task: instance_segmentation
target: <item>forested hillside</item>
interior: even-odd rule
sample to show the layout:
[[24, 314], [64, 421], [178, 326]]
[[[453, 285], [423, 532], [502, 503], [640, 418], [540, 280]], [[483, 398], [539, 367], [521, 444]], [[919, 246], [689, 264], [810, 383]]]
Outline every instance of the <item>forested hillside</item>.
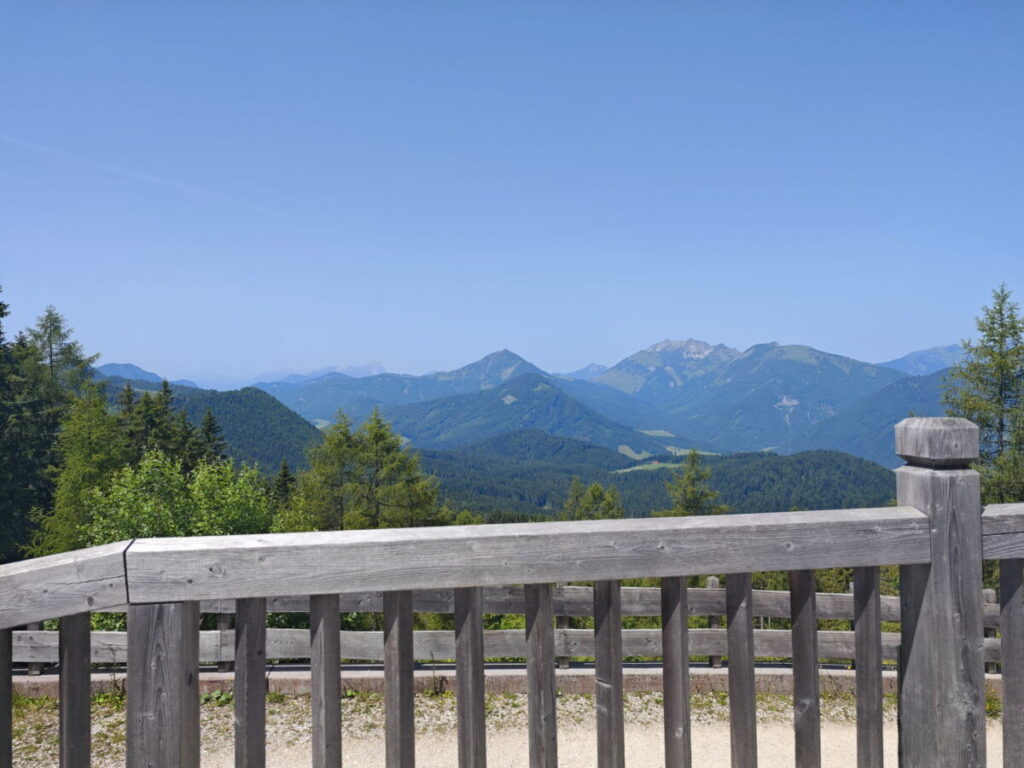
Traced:
[[[635, 463], [614, 452], [571, 439], [519, 433], [453, 451], [421, 451], [423, 469], [439, 478], [442, 495], [457, 507], [485, 513], [553, 514], [563, 505], [572, 477], [579, 477], [584, 484], [599, 483], [618, 487], [627, 515], [644, 516], [672, 506], [664, 484], [681, 459], [668, 455]], [[713, 471], [712, 486], [720, 492], [720, 500], [736, 512], [767, 512], [793, 509], [821, 509], [885, 505], [896, 495], [892, 472], [868, 461], [834, 451], [812, 451], [790, 456], [756, 453], [701, 457], [704, 464]]]
[[[175, 408], [184, 411], [191, 422], [198, 426], [207, 408], [213, 413], [228, 444], [228, 454], [240, 462], [258, 464], [266, 471], [275, 471], [283, 459], [292, 467], [305, 467], [307, 448], [322, 441], [322, 435], [314, 426], [264, 391], [251, 387], [226, 392], [172, 385]], [[103, 378], [107, 398], [112, 405], [127, 382], [140, 391], [154, 391], [159, 389], [160, 383], [138, 380], [130, 381], [116, 377]]]

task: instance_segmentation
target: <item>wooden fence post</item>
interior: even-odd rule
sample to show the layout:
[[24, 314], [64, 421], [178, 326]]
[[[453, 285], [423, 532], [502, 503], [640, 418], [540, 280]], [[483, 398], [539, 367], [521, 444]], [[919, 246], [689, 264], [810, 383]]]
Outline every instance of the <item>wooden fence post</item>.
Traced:
[[978, 474], [967, 467], [978, 457], [979, 428], [962, 418], [908, 418], [896, 425], [896, 453], [908, 462], [896, 471], [898, 504], [917, 508], [931, 520], [931, 564], [901, 567], [901, 670], [899, 734], [900, 765], [904, 768], [982, 768], [985, 764], [985, 719], [982, 598], [982, 553], [980, 483]]
[[200, 768], [199, 688], [199, 604], [195, 602], [176, 603], [131, 605], [128, 612], [127, 737], [127, 768]]

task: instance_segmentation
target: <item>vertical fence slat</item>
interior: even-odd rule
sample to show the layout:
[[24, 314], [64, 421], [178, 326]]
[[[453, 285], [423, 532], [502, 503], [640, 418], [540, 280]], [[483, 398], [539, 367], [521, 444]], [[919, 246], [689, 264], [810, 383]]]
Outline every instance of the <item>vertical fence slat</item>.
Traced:
[[[30, 676], [38, 676], [43, 673], [45, 666], [43, 663], [35, 662], [27, 664], [27, 674]], [[42, 631], [43, 627], [42, 622], [31, 622], [25, 625], [25, 631], [33, 632]]]
[[690, 718], [688, 625], [687, 587], [685, 577], [668, 577], [661, 580], [663, 679], [665, 761], [666, 768], [691, 768], [692, 757]]
[[13, 761], [13, 734], [12, 730], [13, 704], [12, 673], [12, 660], [13, 650], [11, 629], [0, 629], [0, 768], [11, 768]]
[[413, 768], [415, 763], [414, 704], [414, 668], [412, 592], [407, 591], [384, 592], [383, 602], [384, 614], [385, 745], [385, 763], [388, 768]]
[[266, 600], [262, 598], [237, 599], [234, 664], [235, 674], [234, 692], [235, 702], [235, 768], [263, 768], [266, 763], [265, 711], [266, 705]]
[[198, 768], [200, 763], [199, 742], [199, 604], [195, 602], [131, 605], [128, 612], [127, 735], [127, 768]]
[[[216, 627], [218, 631], [223, 632], [231, 631], [232, 614], [228, 613], [216, 614]], [[217, 671], [223, 673], [231, 672], [234, 668], [234, 662], [223, 660], [217, 662]]]
[[1002, 709], [1003, 761], [1006, 766], [1024, 765], [1024, 559], [1005, 559], [1000, 562], [1000, 596], [1001, 610], [1000, 619], [1003, 711]]
[[63, 617], [59, 624], [59, 729], [60, 733], [59, 762], [60, 768], [86, 768], [90, 765], [91, 733], [90, 711], [91, 699], [91, 657], [90, 614], [86, 612]]
[[854, 568], [854, 619], [856, 667], [856, 694], [857, 762], [858, 768], [883, 768], [883, 718], [880, 572], [878, 567]]
[[[993, 606], [998, 605], [997, 593], [995, 589], [987, 588], [983, 590], [983, 602], [986, 606], [991, 605]], [[999, 673], [999, 666], [998, 662], [993, 661], [985, 663], [985, 672], [995, 674]], [[989, 638], [997, 638], [997, 628], [986, 626], [984, 629], [984, 637]]]
[[454, 603], [456, 642], [456, 671], [458, 726], [459, 768], [486, 768], [486, 744], [484, 678], [483, 613], [482, 592], [480, 588], [455, 589]]
[[525, 585], [524, 591], [526, 616], [529, 764], [531, 768], [557, 768], [556, 688], [552, 598], [550, 585], [546, 584]]
[[310, 597], [312, 738], [312, 768], [339, 768], [342, 756], [340, 702], [340, 629], [339, 600], [336, 594], [324, 595], [314, 595]]
[[[720, 589], [720, 583], [717, 576], [708, 576], [706, 580], [706, 589]], [[722, 668], [722, 657], [719, 655], [709, 655], [708, 660], [709, 666], [713, 668]], [[708, 624], [709, 628], [720, 628], [722, 616], [717, 615], [713, 615], [708, 617]]]
[[757, 768], [756, 711], [752, 609], [752, 574], [727, 574], [726, 580], [727, 639], [732, 768]]
[[815, 572], [810, 570], [790, 571], [790, 595], [792, 626], [792, 660], [793, 668], [795, 752], [797, 768], [821, 768], [820, 703]]
[[598, 748], [597, 763], [599, 768], [625, 768], [624, 742], [621, 593], [619, 581], [600, 581], [594, 583], [593, 591], [595, 635], [595, 674]]

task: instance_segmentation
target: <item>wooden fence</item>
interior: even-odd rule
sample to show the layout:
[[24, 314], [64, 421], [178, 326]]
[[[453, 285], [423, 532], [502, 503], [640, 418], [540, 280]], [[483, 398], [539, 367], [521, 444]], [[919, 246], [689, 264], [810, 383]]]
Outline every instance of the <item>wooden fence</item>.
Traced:
[[[651, 655], [663, 659], [665, 765], [690, 766], [689, 664], [691, 655], [727, 655], [732, 763], [737, 768], [757, 766], [754, 658], [759, 655], [792, 657], [796, 762], [802, 768], [820, 765], [818, 660], [835, 654], [827, 634], [816, 631], [818, 618], [835, 614], [835, 600], [852, 601], [857, 699], [858, 767], [882, 766], [882, 659], [899, 656], [900, 765], [947, 768], [985, 765], [984, 658], [997, 658], [998, 642], [984, 639], [985, 625], [1000, 626], [1005, 765], [1024, 765], [1024, 505], [989, 506], [982, 515], [978, 475], [967, 467], [979, 449], [977, 427], [958, 419], [907, 419], [896, 427], [897, 451], [908, 463], [897, 471], [898, 507], [726, 516], [222, 537], [136, 540], [0, 567], [0, 664], [11, 664], [16, 641], [23, 648], [27, 636], [9, 628], [61, 617], [56, 653], [60, 666], [61, 765], [84, 766], [89, 763], [89, 673], [98, 634], [90, 638], [88, 613], [128, 607], [127, 647], [118, 652], [127, 660], [127, 760], [129, 766], [199, 766], [198, 665], [204, 654], [235, 661], [236, 765], [265, 765], [265, 675], [267, 655], [310, 658], [313, 766], [340, 766], [340, 658], [382, 656], [384, 669], [386, 765], [414, 766], [413, 664], [417, 654], [412, 613], [441, 602], [455, 613], [455, 631], [428, 640], [455, 658], [460, 766], [485, 767], [483, 660], [490, 654], [527, 658], [530, 768], [556, 767], [555, 658], [559, 655], [594, 656], [599, 768], [624, 767], [622, 656]], [[754, 630], [754, 616], [778, 596], [754, 598], [752, 572], [789, 570], [791, 630], [774, 646]], [[355, 601], [383, 612], [384, 633], [363, 639], [375, 648], [348, 654], [338, 616]], [[622, 616], [652, 596], [619, 587], [622, 579], [658, 576], [661, 630], [623, 631]], [[296, 593], [308, 595], [311, 630], [279, 635], [265, 626], [268, 608]], [[527, 628], [496, 635], [484, 632], [482, 618], [503, 599], [522, 607]], [[202, 601], [235, 601], [236, 630], [205, 634], [198, 629]], [[814, 569], [853, 567], [853, 597], [815, 594]], [[1000, 616], [985, 613], [981, 579], [983, 559], [1000, 560]], [[690, 602], [713, 601], [726, 617], [726, 630], [689, 630]], [[0, 681], [0, 767], [10, 764], [10, 675]], [[900, 565], [900, 610], [878, 593], [881, 565]], [[585, 615], [594, 615], [594, 630], [554, 630], [554, 614]], [[686, 577], [727, 573], [725, 591], [686, 589]], [[880, 631], [886, 618], [900, 619], [900, 642]], [[595, 583], [587, 594], [551, 585], [576, 581]], [[506, 584], [523, 584], [521, 599]], [[206, 605], [223, 614], [225, 603]]]

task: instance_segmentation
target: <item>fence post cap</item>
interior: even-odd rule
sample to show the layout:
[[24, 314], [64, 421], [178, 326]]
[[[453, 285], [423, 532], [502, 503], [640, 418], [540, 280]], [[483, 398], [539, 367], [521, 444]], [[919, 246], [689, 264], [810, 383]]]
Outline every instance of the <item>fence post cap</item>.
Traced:
[[967, 468], [971, 462], [979, 457], [979, 428], [968, 419], [948, 417], [911, 417], [899, 422], [895, 427], [896, 454], [912, 465], [936, 468]]

